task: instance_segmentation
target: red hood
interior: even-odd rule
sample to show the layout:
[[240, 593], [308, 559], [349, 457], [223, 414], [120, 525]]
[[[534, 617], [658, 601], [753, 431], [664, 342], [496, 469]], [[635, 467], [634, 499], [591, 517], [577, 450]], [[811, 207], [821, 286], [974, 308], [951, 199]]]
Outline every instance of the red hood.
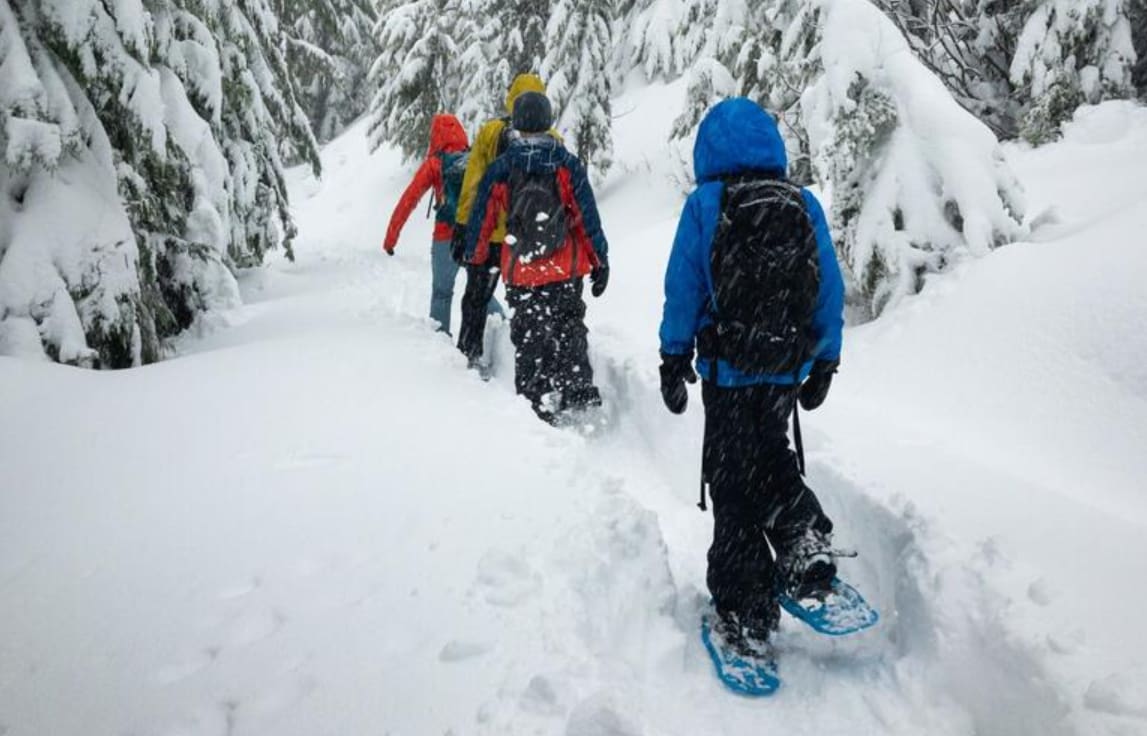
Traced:
[[433, 117], [431, 125], [429, 154], [450, 153], [466, 150], [469, 146], [467, 135], [462, 125], [455, 116], [448, 114], [438, 114]]

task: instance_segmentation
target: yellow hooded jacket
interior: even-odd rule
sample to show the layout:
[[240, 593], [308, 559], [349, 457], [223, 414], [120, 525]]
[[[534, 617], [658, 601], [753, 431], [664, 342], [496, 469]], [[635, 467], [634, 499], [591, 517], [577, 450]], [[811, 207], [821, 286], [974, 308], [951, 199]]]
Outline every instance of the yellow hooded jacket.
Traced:
[[[472, 146], [458, 201], [456, 213], [456, 222], [463, 231], [470, 218], [471, 210], [478, 187], [488, 167], [498, 155], [497, 146], [506, 122], [501, 117], [488, 121], [480, 128]], [[535, 74], [520, 74], [512, 82], [506, 98], [506, 109], [508, 115], [512, 114], [514, 103], [518, 96], [526, 92], [546, 93], [545, 83]], [[500, 243], [504, 240], [506, 232], [506, 215], [504, 212], [500, 217], [496, 228], [490, 237], [490, 241]], [[560, 136], [552, 129], [549, 133], [560, 140]]]

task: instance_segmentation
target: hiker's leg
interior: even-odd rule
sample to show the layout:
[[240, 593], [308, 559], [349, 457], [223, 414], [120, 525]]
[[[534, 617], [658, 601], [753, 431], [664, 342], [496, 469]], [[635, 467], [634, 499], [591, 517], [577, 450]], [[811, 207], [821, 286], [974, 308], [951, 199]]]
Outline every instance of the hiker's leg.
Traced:
[[724, 613], [735, 613], [742, 620], [767, 628], [775, 624], [776, 603], [773, 593], [773, 559], [764, 532], [758, 496], [758, 473], [751, 388], [720, 388], [707, 381], [702, 386], [706, 423], [703, 456], [703, 465], [712, 501], [714, 518], [714, 536], [708, 555], [707, 583], [717, 609]]
[[793, 595], [803, 596], [828, 589], [837, 570], [831, 555], [831, 533], [833, 526], [812, 490], [808, 488], [799, 472], [795, 455], [790, 448], [787, 433], [796, 396], [794, 389], [788, 386], [761, 385], [753, 387], [754, 397], [747, 403], [758, 417], [755, 426], [757, 434], [756, 444], [758, 455], [760, 508], [767, 537], [776, 553], [775, 573], [779, 586]]
[[511, 309], [510, 329], [512, 342], [515, 348], [515, 387], [518, 394], [527, 398], [538, 412], [542, 396], [551, 390], [544, 369], [546, 357], [551, 350], [548, 344], [545, 314], [546, 305], [536, 289], [521, 287], [507, 286], [507, 302]]
[[771, 385], [754, 386], [755, 395], [753, 402], [759, 417], [757, 425], [759, 454], [758, 463], [761, 469], [763, 510], [768, 535], [779, 556], [783, 555], [806, 530], [811, 528], [825, 534], [831, 533], [833, 525], [824, 512], [813, 491], [807, 487], [799, 471], [796, 455], [790, 447], [788, 433], [796, 400], [796, 392], [791, 386]]
[[432, 290], [430, 306], [430, 318], [438, 323], [440, 331], [450, 334], [451, 311], [453, 295], [457, 272], [459, 267], [452, 258], [450, 250], [450, 241], [433, 241], [431, 250], [432, 280]]
[[586, 306], [583, 296], [583, 280], [579, 279], [555, 285], [554, 313], [555, 335], [558, 345], [555, 355], [554, 381], [555, 387], [563, 390], [563, 400], [566, 406], [576, 407], [600, 404], [600, 395], [593, 383], [593, 370], [588, 357], [588, 330], [585, 323]]
[[490, 256], [484, 264], [471, 264], [467, 266], [467, 287], [462, 299], [462, 318], [459, 332], [458, 347], [467, 357], [473, 360], [481, 357], [483, 350], [483, 341], [487, 315], [487, 306], [496, 289], [499, 276], [500, 246], [491, 245]]

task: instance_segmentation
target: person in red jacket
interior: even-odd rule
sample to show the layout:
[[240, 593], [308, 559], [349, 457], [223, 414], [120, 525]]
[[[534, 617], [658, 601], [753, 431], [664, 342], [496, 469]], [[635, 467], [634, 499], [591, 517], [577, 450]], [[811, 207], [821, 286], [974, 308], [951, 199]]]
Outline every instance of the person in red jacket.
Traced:
[[553, 112], [545, 94], [525, 91], [514, 102], [512, 121], [514, 136], [504, 153], [489, 166], [480, 182], [465, 233], [465, 259], [470, 263], [487, 263], [492, 254], [491, 237], [504, 213], [507, 231], [500, 250], [500, 268], [512, 312], [510, 328], [515, 350], [515, 384], [518, 393], [528, 398], [541, 419], [555, 424], [565, 412], [601, 405], [601, 398], [589, 360], [583, 282], [588, 275], [592, 283], [591, 293], [597, 298], [605, 291], [609, 274], [606, 240], [586, 172], [580, 161], [549, 133]]
[[[436, 206], [435, 226], [432, 238], [432, 286], [430, 317], [439, 324], [439, 329], [449, 334], [454, 285], [459, 266], [452, 260], [450, 245], [453, 236], [458, 199], [467, 162], [469, 146], [465, 130], [456, 117], [448, 114], [439, 114], [432, 118], [428, 154], [400, 198], [392, 214], [382, 249], [393, 257], [401, 230], [419, 201], [427, 191], [433, 190]], [[501, 307], [492, 297], [487, 308], [492, 313], [501, 313]]]

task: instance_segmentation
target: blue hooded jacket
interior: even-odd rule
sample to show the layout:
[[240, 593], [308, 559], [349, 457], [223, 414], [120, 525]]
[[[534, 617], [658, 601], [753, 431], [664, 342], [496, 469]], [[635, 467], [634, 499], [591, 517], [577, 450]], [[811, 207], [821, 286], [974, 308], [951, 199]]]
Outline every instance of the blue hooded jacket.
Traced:
[[[775, 122], [758, 104], [746, 98], [732, 98], [715, 105], [701, 122], [694, 150], [694, 166], [698, 187], [687, 200], [679, 222], [665, 276], [665, 301], [660, 331], [661, 351], [673, 355], [692, 354], [698, 333], [712, 321], [710, 313], [714, 306], [711, 267], [711, 253], [720, 213], [724, 184], [721, 178], [743, 173], [767, 171], [784, 178], [788, 167], [784, 144]], [[716, 384], [727, 388], [768, 383], [789, 385], [808, 376], [813, 360], [839, 361], [841, 349], [843, 321], [844, 285], [823, 210], [811, 191], [801, 190], [817, 240], [820, 270], [820, 288], [812, 328], [817, 341], [811, 359], [802, 368], [799, 375], [746, 374], [720, 360], [716, 372]], [[710, 360], [697, 359], [697, 371], [707, 379], [712, 375]]]
[[[508, 182], [512, 168], [531, 173], [557, 174], [558, 170], [564, 168], [568, 170], [575, 200], [581, 214], [586, 233], [598, 258], [605, 263], [608, 258], [608, 244], [603, 231], [595, 200], [585, 168], [576, 156], [571, 153], [556, 139], [548, 135], [513, 140], [504, 153], [488, 167], [478, 187], [471, 213], [484, 213], [496, 185]], [[472, 214], [466, 229], [465, 259], [470, 260], [476, 252], [484, 218]]]

